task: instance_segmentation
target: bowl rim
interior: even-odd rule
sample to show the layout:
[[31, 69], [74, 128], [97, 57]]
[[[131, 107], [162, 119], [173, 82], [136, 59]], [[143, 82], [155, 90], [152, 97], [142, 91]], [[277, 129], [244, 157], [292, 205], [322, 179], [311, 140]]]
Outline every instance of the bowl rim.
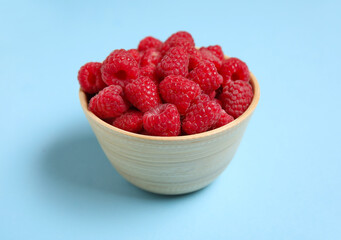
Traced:
[[249, 106], [245, 112], [235, 120], [228, 124], [219, 128], [205, 132], [196, 134], [181, 136], [156, 136], [144, 135], [130, 132], [120, 129], [109, 124], [103, 120], [99, 118], [94, 114], [90, 111], [88, 109], [87, 97], [84, 91], [80, 87], [79, 92], [79, 97], [81, 105], [85, 114], [86, 114], [94, 121], [106, 128], [110, 130], [126, 136], [137, 138], [143, 140], [150, 140], [168, 142], [190, 140], [195, 140], [211, 136], [221, 134], [219, 133], [225, 132], [235, 127], [248, 118], [252, 114], [256, 107], [259, 101], [260, 95], [260, 90], [258, 82], [255, 76], [250, 71], [250, 82], [253, 88], [254, 95], [252, 100]]

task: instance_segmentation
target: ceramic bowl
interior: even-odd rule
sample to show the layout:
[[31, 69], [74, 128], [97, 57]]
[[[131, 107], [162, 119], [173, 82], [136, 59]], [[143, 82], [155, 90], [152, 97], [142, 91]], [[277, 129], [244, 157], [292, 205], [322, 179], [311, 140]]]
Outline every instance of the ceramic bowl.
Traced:
[[255, 77], [251, 72], [251, 82], [254, 92], [254, 97], [248, 109], [239, 117], [231, 123], [217, 129], [194, 135], [171, 137], [166, 137], [150, 136], [132, 133], [117, 128], [107, 123], [96, 116], [88, 110], [88, 100], [86, 95], [81, 89], [79, 92], [80, 103], [101, 147], [109, 160], [115, 168], [127, 181], [140, 188], [154, 193], [171, 195], [189, 193], [203, 188], [209, 184], [221, 174], [231, 161], [240, 143], [251, 116], [255, 109], [259, 100], [260, 94], [259, 86]]

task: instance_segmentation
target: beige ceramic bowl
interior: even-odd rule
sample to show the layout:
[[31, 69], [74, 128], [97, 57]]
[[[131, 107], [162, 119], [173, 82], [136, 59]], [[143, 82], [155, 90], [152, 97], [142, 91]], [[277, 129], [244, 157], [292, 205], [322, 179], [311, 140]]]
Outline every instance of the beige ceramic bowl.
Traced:
[[165, 137], [149, 136], [131, 133], [117, 128], [101, 120], [88, 110], [87, 98], [85, 93], [80, 89], [79, 96], [82, 108], [103, 150], [110, 161], [116, 169], [126, 180], [140, 188], [154, 193], [163, 194], [182, 194], [192, 192], [203, 188], [209, 184], [225, 169], [232, 159], [238, 147], [251, 116], [257, 105], [260, 95], [259, 83], [251, 72], [251, 82], [254, 92], [254, 97], [249, 107], [244, 114], [229, 124], [214, 130], [198, 134], [185, 136], [171, 137]]

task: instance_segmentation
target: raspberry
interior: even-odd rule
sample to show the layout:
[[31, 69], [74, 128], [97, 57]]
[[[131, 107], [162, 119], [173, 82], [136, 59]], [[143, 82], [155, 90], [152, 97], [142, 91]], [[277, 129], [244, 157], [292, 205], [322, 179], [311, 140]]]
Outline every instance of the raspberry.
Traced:
[[172, 47], [166, 54], [162, 59], [158, 65], [157, 69], [158, 73], [161, 77], [165, 77], [169, 75], [177, 75], [186, 76], [188, 73], [189, 58], [187, 52], [181, 47]]
[[136, 49], [131, 49], [127, 51], [130, 55], [131, 53], [131, 56], [135, 59], [137, 63], [139, 63], [141, 55], [140, 57], [140, 55], [139, 51]]
[[211, 93], [207, 94], [210, 98], [212, 100], [214, 100], [216, 95], [216, 91], [212, 91]]
[[144, 112], [148, 111], [150, 109], [155, 107], [161, 103], [156, 84], [149, 78], [147, 77], [139, 77], [139, 78], [131, 83], [127, 84], [126, 88], [125, 89], [125, 95], [128, 101], [141, 111]]
[[120, 49], [121, 50], [116, 50], [111, 53], [105, 60], [102, 65], [101, 71], [103, 80], [107, 85], [119, 85], [123, 87], [128, 83], [137, 78], [139, 73], [138, 64], [136, 61], [126, 50]]
[[162, 55], [166, 54], [169, 50], [170, 48], [175, 47], [182, 47], [186, 50], [190, 48], [195, 47], [193, 42], [191, 42], [187, 39], [182, 37], [175, 37], [169, 41], [164, 43], [162, 46], [160, 51]]
[[205, 93], [209, 94], [219, 88], [223, 80], [222, 76], [219, 74], [215, 66], [212, 62], [205, 60], [200, 63], [197, 67], [190, 72], [188, 78], [193, 81], [197, 83], [198, 83], [201, 88]]
[[154, 48], [159, 49], [161, 48], [162, 42], [154, 37], [148, 36], [141, 40], [138, 46], [138, 51], [142, 52], [150, 48]]
[[214, 63], [214, 64], [218, 70], [219, 70], [222, 64], [222, 61], [215, 55], [209, 50], [205, 48], [201, 48], [200, 51], [203, 60], [207, 60], [213, 63]]
[[220, 117], [216, 123], [212, 126], [212, 129], [215, 129], [225, 125], [233, 121], [234, 119], [231, 115], [227, 114], [225, 110], [221, 109], [221, 113]]
[[248, 82], [250, 78], [250, 73], [248, 67], [244, 62], [237, 58], [227, 58], [223, 63], [219, 72], [223, 77], [224, 81], [223, 80], [223, 85], [226, 85], [228, 81], [233, 80], [231, 81], [240, 80]]
[[199, 50], [194, 47], [192, 47], [187, 49], [187, 53], [189, 54], [189, 69], [190, 71], [194, 69], [194, 68], [198, 66], [198, 65], [202, 60], [202, 56]]
[[87, 63], [81, 67], [78, 73], [78, 80], [81, 87], [83, 91], [87, 93], [92, 94], [96, 93], [106, 87], [106, 85], [103, 81], [101, 75], [101, 68], [102, 64], [98, 62], [90, 62], [88, 63]]
[[163, 45], [165, 46], [161, 49], [161, 54], [163, 55], [172, 47], [182, 47], [188, 53], [189, 57], [189, 70], [191, 70], [195, 68], [198, 64], [198, 63], [202, 61], [202, 57], [200, 51], [197, 49], [195, 47], [192, 43], [187, 40], [183, 38], [175, 38], [174, 40], [167, 45]]
[[222, 106], [222, 102], [218, 99], [217, 98], [213, 98], [213, 100], [211, 97], [212, 100], [216, 102], [221, 106]]
[[214, 46], [202, 47], [202, 49], [206, 49], [208, 50], [220, 60], [220, 61], [224, 61], [224, 54], [222, 50], [221, 46], [217, 45], [212, 45]]
[[206, 94], [202, 94], [193, 100], [191, 105], [187, 111], [184, 119], [182, 123], [182, 130], [188, 134], [192, 134], [204, 132], [210, 129], [217, 122], [220, 117], [221, 111], [221, 106], [217, 102], [212, 100]]
[[191, 34], [185, 31], [179, 31], [179, 32], [172, 34], [164, 43], [164, 45], [168, 44], [176, 39], [182, 38], [188, 41], [194, 46], [195, 46], [194, 40]]
[[129, 103], [126, 102], [123, 97], [123, 91], [121, 87], [116, 85], [111, 85], [101, 90], [96, 96], [92, 97], [89, 103], [89, 110], [94, 113], [94, 114], [100, 118], [104, 119], [117, 117], [128, 110], [129, 108]]
[[140, 65], [142, 67], [149, 65], [156, 65], [160, 62], [161, 58], [161, 54], [157, 49], [153, 48], [148, 48], [150, 49], [145, 50], [141, 58]]
[[166, 102], [174, 104], [177, 108], [180, 114], [184, 114], [190, 105], [191, 101], [202, 92], [198, 84], [182, 76], [178, 76], [170, 75], [165, 78], [159, 85], [159, 90], [162, 98]]
[[129, 111], [123, 114], [117, 118], [113, 121], [112, 125], [118, 128], [131, 132], [137, 133], [141, 131], [142, 130], [143, 120], [142, 122], [143, 113], [140, 112], [135, 110], [129, 110]]
[[240, 80], [235, 80], [237, 81], [229, 81], [223, 89], [223, 91], [220, 96], [220, 100], [222, 101], [222, 105], [224, 109], [227, 113], [235, 118], [237, 118], [241, 115], [243, 114], [250, 104], [252, 100], [253, 96], [253, 92], [252, 87], [248, 82]]
[[158, 79], [156, 73], [156, 66], [154, 65], [146, 65], [148, 66], [141, 67], [139, 72], [140, 76], [144, 76], [150, 78], [157, 86], [158, 84]]
[[150, 110], [143, 115], [143, 125], [148, 134], [158, 136], [179, 136], [181, 128], [180, 116], [178, 111], [175, 105], [171, 104], [162, 104]]

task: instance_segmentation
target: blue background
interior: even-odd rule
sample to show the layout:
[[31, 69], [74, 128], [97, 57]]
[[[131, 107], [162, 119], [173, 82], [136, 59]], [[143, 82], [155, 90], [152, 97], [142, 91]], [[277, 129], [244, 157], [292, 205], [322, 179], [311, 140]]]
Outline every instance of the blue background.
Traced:
[[[137, 2], [111, 1], [94, 3], [79, 1], [1, 1], [0, 25], [1, 29], [0, 48], [1, 113], [0, 124], [0, 239], [248, 239], [341, 239], [341, 179], [340, 74], [341, 7], [337, 1], [310, 1], [278, 3], [274, 1], [205, 1]], [[160, 196], [144, 192], [126, 182], [111, 166], [102, 152], [82, 112], [78, 99], [77, 72], [80, 66], [89, 61], [101, 61], [115, 48], [134, 48], [143, 37], [151, 35], [163, 40], [177, 30], [186, 30], [192, 33], [198, 46], [220, 44], [227, 55], [239, 57], [246, 62], [259, 81], [261, 88], [261, 99], [245, 134], [237, 154], [227, 169], [213, 184], [199, 192], [177, 197]]]

